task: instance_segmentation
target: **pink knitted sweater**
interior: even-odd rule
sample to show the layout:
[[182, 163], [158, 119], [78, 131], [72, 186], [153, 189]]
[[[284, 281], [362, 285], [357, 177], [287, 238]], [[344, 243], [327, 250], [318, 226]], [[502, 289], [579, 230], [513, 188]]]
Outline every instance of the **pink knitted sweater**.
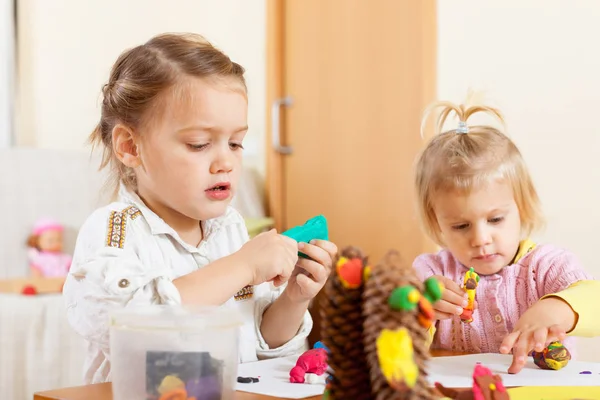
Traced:
[[[569, 252], [551, 245], [539, 245], [513, 264], [506, 267], [497, 274], [481, 277], [476, 293], [477, 309], [474, 314], [472, 323], [468, 324], [462, 323], [458, 317], [438, 322], [432, 348], [474, 353], [498, 353], [503, 338], [510, 333], [522, 314], [532, 305], [543, 296], [561, 291], [577, 281], [592, 279], [584, 270], [575, 256]], [[413, 265], [419, 277], [424, 280], [433, 275], [441, 275], [451, 279], [461, 286], [465, 272], [469, 269], [463, 265], [447, 250], [442, 250], [436, 254], [424, 254], [416, 258]], [[563, 343], [575, 357], [574, 338], [569, 337]]]

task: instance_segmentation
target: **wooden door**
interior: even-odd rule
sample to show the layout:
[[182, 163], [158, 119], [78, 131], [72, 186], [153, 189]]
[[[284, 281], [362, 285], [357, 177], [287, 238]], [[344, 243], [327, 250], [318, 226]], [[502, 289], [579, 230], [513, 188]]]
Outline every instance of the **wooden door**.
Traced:
[[[268, 145], [267, 188], [269, 209], [278, 229], [287, 229], [317, 214], [324, 214], [329, 222], [331, 239], [339, 246], [358, 245], [376, 262], [390, 248], [398, 249], [409, 262], [418, 254], [434, 248], [421, 232], [415, 213], [412, 177], [415, 158], [423, 143], [419, 132], [422, 111], [435, 97], [436, 27], [435, 0], [404, 1], [392, 0], [268, 0], [267, 59], [269, 126], [284, 146], [292, 148], [288, 155], [274, 149], [272, 140]], [[278, 109], [273, 102], [284, 97], [291, 98], [292, 105], [280, 107], [279, 123], [272, 123]], [[318, 335], [318, 320], [314, 332]]]

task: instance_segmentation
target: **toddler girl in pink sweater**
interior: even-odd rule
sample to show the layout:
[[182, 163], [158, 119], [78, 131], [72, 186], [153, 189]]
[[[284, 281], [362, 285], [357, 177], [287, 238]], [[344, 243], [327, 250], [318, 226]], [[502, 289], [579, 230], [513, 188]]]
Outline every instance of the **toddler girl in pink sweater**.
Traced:
[[[465, 107], [443, 102], [431, 106], [424, 118], [437, 107], [443, 108], [437, 123], [437, 132], [419, 157], [415, 180], [420, 213], [426, 233], [443, 249], [436, 254], [424, 254], [416, 258], [413, 265], [422, 280], [435, 275], [446, 287], [442, 300], [434, 304], [437, 322], [431, 347], [469, 353], [508, 352], [512, 349], [515, 356], [509, 372], [518, 372], [525, 363], [525, 355], [532, 350], [541, 351], [550, 340], [560, 340], [574, 354], [573, 339], [563, 337], [575, 326], [574, 314], [569, 305], [558, 297], [542, 298], [566, 289], [579, 281], [591, 279], [571, 252], [548, 244], [535, 244], [528, 236], [542, 225], [543, 219], [539, 199], [525, 163], [515, 144], [502, 131], [490, 126], [468, 126], [467, 121], [474, 113], [484, 113], [504, 121], [498, 109], [482, 106]], [[461, 287], [465, 273], [472, 267], [480, 277], [476, 291], [476, 307], [470, 323], [462, 322], [459, 317], [467, 303], [467, 296]], [[457, 128], [442, 132], [442, 128], [450, 113], [455, 113], [459, 120]]]

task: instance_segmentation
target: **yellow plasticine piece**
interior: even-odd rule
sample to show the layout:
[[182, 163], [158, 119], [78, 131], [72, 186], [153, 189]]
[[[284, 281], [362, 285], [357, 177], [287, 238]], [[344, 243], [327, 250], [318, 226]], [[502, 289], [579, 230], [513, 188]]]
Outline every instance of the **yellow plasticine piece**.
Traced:
[[370, 278], [371, 272], [371, 266], [366, 266], [364, 269], [363, 274], [363, 278], [365, 282]]
[[409, 295], [408, 297], [409, 301], [415, 303], [419, 301], [420, 297], [420, 293], [417, 291], [412, 291]]
[[411, 338], [406, 328], [402, 328], [395, 330], [383, 329], [376, 341], [377, 353], [381, 371], [391, 387], [401, 388], [404, 384], [409, 388], [414, 387], [419, 373], [418, 368], [414, 360], [414, 351]]

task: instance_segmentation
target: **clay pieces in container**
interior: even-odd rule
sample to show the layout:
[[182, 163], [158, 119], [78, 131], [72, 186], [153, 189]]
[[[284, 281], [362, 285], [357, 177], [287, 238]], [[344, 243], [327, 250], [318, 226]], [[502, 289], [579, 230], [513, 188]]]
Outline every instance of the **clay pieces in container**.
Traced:
[[146, 400], [168, 400], [193, 398], [197, 400], [220, 400], [222, 393], [222, 373], [223, 367], [222, 362], [211, 357], [208, 352], [156, 352], [148, 351], [146, 359]]

